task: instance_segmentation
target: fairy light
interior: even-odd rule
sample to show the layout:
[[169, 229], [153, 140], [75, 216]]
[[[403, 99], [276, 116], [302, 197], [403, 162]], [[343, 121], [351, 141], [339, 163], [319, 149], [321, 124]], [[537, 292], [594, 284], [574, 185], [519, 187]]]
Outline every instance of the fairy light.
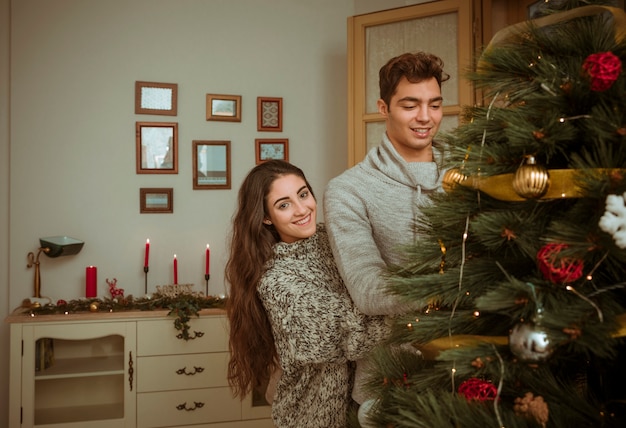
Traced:
[[570, 291], [588, 303], [596, 309], [600, 322], [603, 322], [603, 314], [599, 307], [592, 301], [588, 298], [580, 293], [572, 287], [568, 285], [567, 287], [566, 285], [566, 290]]
[[562, 117], [557, 120], [561, 123], [563, 123], [567, 121], [580, 119], [587, 118], [593, 118], [591, 117], [593, 116], [589, 115], [584, 114], [586, 115], [579, 115], [567, 117]]
[[587, 275], [586, 278], [587, 281], [591, 282], [591, 283], [596, 290], [597, 290], [597, 288], [593, 282], [592, 283], [594, 273], [609, 255], [609, 251], [606, 251], [602, 258], [598, 261]]

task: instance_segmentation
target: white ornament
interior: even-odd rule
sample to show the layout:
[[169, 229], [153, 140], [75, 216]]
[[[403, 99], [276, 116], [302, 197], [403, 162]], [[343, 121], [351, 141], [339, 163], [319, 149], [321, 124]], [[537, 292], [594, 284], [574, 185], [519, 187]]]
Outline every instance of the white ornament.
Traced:
[[606, 199], [606, 211], [599, 221], [599, 227], [604, 231], [611, 234], [617, 246], [622, 249], [626, 249], [626, 192], [622, 195], [608, 195]]

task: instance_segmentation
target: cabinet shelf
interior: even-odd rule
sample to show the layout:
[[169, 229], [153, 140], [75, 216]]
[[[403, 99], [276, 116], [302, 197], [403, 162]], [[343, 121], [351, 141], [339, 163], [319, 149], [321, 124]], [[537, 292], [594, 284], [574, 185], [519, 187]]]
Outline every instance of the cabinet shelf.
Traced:
[[[120, 420], [119, 426], [123, 426], [124, 411], [123, 410], [123, 403], [85, 406], [73, 406], [44, 409], [37, 409], [35, 412], [35, 423], [37, 427], [52, 427], [58, 424], [66, 424], [74, 422], [106, 421], [107, 427], [118, 426], [114, 424], [115, 420]], [[40, 422], [45, 420], [45, 424]]]
[[52, 366], [44, 370], [38, 371], [35, 375], [35, 381], [46, 380], [107, 375], [118, 375], [124, 373], [124, 362], [122, 356], [120, 356], [80, 358], [72, 358], [56, 359]]

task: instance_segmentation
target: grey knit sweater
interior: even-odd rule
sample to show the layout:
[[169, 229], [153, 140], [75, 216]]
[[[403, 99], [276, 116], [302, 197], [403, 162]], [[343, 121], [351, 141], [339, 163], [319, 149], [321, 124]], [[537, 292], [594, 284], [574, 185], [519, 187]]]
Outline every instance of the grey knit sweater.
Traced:
[[[418, 301], [413, 305], [401, 304], [396, 296], [389, 294], [386, 290], [385, 274], [389, 266], [400, 263], [403, 257], [399, 247], [413, 242], [416, 238], [413, 226], [421, 215], [421, 208], [431, 204], [429, 195], [441, 189], [441, 174], [442, 152], [433, 147], [435, 161], [407, 163], [397, 152], [385, 134], [380, 145], [370, 150], [363, 161], [331, 180], [327, 186], [324, 196], [324, 221], [327, 226], [332, 249], [338, 268], [354, 302], [361, 311], [369, 315], [396, 315], [421, 306]], [[359, 403], [363, 400], [358, 384], [353, 396]], [[357, 375], [361, 376], [360, 366]]]
[[359, 359], [389, 333], [383, 317], [367, 317], [356, 309], [342, 281], [333, 259], [324, 224], [318, 224], [316, 233], [310, 238], [289, 244], [281, 242], [274, 246], [275, 257], [268, 264], [267, 269], [258, 287], [258, 294], [269, 316], [283, 373], [278, 381], [272, 407], [272, 417], [275, 425], [280, 428], [290, 427], [305, 428], [344, 428], [346, 424], [346, 415], [353, 379], [353, 365], [349, 362]]

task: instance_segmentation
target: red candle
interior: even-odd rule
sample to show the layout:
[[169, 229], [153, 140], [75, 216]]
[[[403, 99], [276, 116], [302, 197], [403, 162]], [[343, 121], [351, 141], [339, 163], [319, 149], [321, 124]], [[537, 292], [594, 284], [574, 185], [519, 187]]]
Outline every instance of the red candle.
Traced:
[[150, 242], [148, 238], [146, 241], [145, 252], [144, 268], [149, 266], [149, 256]]
[[205, 275], [209, 275], [210, 273], [210, 251], [209, 244], [207, 244], [206, 249], [206, 254], [205, 271]]
[[92, 298], [97, 296], [97, 268], [94, 266], [87, 266], [86, 269], [86, 298]]
[[178, 282], [178, 266], [176, 254], [174, 254], [173, 266], [174, 278], [174, 284], [176, 285]]

